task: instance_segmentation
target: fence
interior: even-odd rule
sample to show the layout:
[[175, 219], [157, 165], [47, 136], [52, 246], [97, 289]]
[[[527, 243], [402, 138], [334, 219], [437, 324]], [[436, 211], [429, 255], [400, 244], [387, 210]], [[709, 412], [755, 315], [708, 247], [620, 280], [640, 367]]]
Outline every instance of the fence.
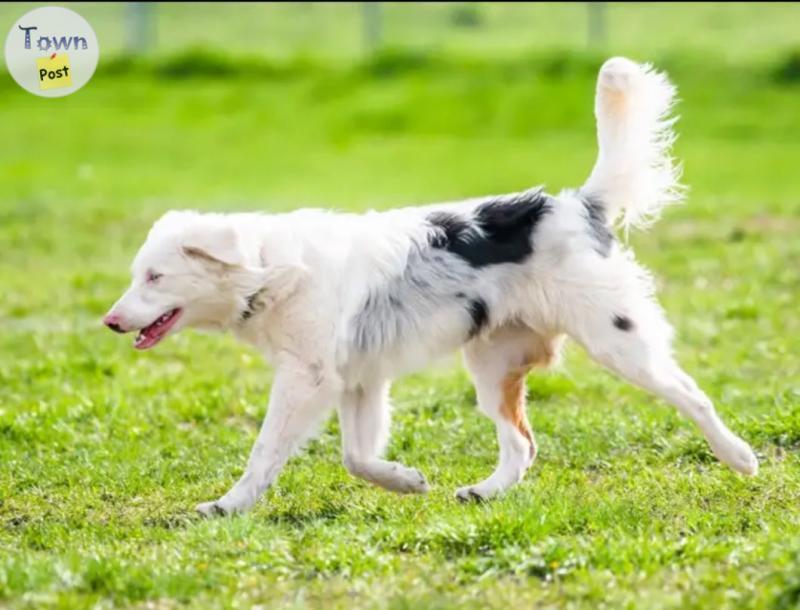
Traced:
[[[138, 54], [145, 50], [155, 46], [157, 27], [156, 4], [146, 2], [128, 2], [126, 14], [126, 51], [130, 54]], [[366, 53], [374, 52], [383, 46], [383, 28], [384, 12], [382, 3], [378, 2], [359, 2], [360, 18], [362, 22], [363, 47]], [[602, 2], [585, 2], [587, 43], [588, 47], [600, 47], [605, 43], [606, 31], [606, 3]], [[455, 4], [451, 9], [451, 21], [454, 26], [472, 27], [480, 25], [480, 13], [475, 4]]]
[[[800, 3], [624, 3], [612, 2], [544, 3], [463, 2], [455, 3], [334, 3], [312, 2], [276, 3], [76, 3], [68, 4], [92, 24], [100, 40], [102, 59], [118, 54], [162, 54], [200, 47], [238, 54], [264, 55], [277, 58], [304, 56], [329, 59], [354, 59], [385, 49], [481, 56], [518, 56], [530, 51], [551, 50], [583, 51], [590, 49], [611, 53], [629, 53], [637, 57], [655, 59], [661, 55], [689, 50], [747, 59], [800, 46], [795, 24], [800, 23]], [[0, 3], [0, 23], [11, 23], [37, 3]]]

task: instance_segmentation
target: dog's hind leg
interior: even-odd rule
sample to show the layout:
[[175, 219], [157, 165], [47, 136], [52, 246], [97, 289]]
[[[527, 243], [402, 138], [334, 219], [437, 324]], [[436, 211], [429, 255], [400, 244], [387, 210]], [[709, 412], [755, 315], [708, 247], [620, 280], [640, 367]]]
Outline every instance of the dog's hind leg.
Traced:
[[727, 428], [716, 412], [711, 401], [699, 388], [693, 379], [681, 369], [673, 357], [670, 345], [671, 330], [657, 304], [648, 299], [619, 300], [611, 307], [602, 304], [608, 300], [601, 295], [593, 301], [597, 306], [577, 316], [570, 334], [584, 346], [593, 359], [638, 387], [648, 390], [674, 406], [701, 429], [713, 452], [722, 462], [739, 472], [750, 475], [757, 473], [758, 462], [750, 446]]
[[535, 458], [537, 450], [535, 440], [527, 419], [525, 396], [525, 380], [527, 372], [534, 366], [548, 366], [557, 356], [561, 342], [560, 338], [546, 339], [526, 327], [510, 326], [498, 330], [489, 337], [475, 339], [464, 348], [465, 362], [474, 382], [479, 409], [494, 421], [499, 447], [499, 459], [495, 470], [488, 478], [474, 485], [464, 487], [457, 490], [456, 497], [462, 500], [484, 500], [501, 493], [519, 481]]
[[380, 458], [388, 438], [390, 422], [390, 407], [388, 397], [389, 383], [373, 383], [355, 390], [346, 392], [339, 410], [343, 449], [343, 457], [344, 465], [351, 474], [389, 490], [402, 493], [427, 493], [428, 487], [426, 479], [419, 471], [395, 462], [386, 461]]

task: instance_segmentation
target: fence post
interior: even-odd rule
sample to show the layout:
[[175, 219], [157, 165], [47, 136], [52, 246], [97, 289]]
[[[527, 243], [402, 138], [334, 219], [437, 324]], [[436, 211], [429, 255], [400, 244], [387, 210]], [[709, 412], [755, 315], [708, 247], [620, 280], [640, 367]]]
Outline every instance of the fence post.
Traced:
[[364, 41], [367, 52], [371, 53], [377, 50], [381, 46], [382, 30], [382, 5], [378, 2], [361, 2], [362, 9]]
[[588, 16], [588, 44], [590, 48], [595, 48], [604, 46], [606, 42], [606, 2], [587, 2]]
[[128, 2], [126, 5], [126, 48], [128, 53], [132, 55], [137, 55], [152, 49], [155, 43], [155, 8], [154, 3], [142, 2]]

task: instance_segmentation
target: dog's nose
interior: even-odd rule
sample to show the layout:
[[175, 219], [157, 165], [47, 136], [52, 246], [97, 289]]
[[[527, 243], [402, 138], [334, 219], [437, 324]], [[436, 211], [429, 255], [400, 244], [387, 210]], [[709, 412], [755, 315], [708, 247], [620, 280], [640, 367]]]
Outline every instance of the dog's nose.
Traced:
[[103, 322], [106, 326], [115, 332], [120, 333], [126, 333], [125, 329], [121, 326], [121, 322], [119, 314], [109, 314], [104, 317]]

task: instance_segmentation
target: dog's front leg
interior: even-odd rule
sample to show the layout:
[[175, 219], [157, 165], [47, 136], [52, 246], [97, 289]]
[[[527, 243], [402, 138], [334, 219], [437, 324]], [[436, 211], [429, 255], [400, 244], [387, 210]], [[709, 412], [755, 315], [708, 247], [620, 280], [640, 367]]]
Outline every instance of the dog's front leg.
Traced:
[[220, 499], [198, 505], [195, 510], [206, 516], [231, 514], [246, 511], [251, 508], [266, 489], [272, 484], [287, 461], [315, 431], [323, 419], [332, 400], [329, 384], [321, 376], [317, 367], [310, 367], [298, 361], [286, 364], [278, 370], [272, 388], [267, 414], [249, 458], [245, 472], [234, 486]]

